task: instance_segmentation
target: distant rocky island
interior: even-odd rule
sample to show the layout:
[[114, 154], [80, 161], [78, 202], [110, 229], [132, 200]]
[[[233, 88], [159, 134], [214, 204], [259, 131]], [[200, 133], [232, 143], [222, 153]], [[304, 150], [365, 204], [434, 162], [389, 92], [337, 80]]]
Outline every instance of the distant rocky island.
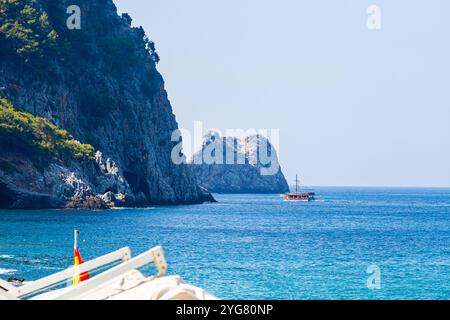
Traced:
[[55, 208], [98, 209], [120, 206], [145, 206], [157, 204], [194, 204], [215, 200], [199, 186], [187, 165], [175, 165], [171, 160], [171, 150], [177, 142], [171, 142], [171, 134], [178, 126], [165, 90], [163, 78], [156, 68], [159, 58], [154, 45], [142, 28], [132, 27], [130, 15], [119, 16], [112, 0], [75, 1], [81, 8], [82, 16], [80, 29], [73, 30], [67, 27], [67, 8], [74, 3], [67, 0], [12, 0], [0, 2], [0, 208], [17, 209]]
[[[189, 164], [194, 175], [197, 179], [200, 185], [212, 193], [284, 193], [289, 191], [289, 187], [279, 165], [276, 150], [264, 136], [256, 134], [240, 139], [233, 137], [221, 137], [219, 133], [212, 131], [207, 133], [203, 139], [201, 150], [195, 153]], [[267, 152], [266, 161], [263, 161], [262, 156]]]

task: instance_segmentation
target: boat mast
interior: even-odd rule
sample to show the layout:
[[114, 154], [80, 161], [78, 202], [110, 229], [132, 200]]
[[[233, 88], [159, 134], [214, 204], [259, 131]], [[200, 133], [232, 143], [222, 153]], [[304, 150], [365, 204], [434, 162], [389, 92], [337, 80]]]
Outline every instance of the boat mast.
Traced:
[[295, 179], [296, 185], [296, 191], [295, 191], [297, 194], [298, 190], [298, 181], [299, 183], [298, 178], [298, 174], [296, 174], [296, 181]]

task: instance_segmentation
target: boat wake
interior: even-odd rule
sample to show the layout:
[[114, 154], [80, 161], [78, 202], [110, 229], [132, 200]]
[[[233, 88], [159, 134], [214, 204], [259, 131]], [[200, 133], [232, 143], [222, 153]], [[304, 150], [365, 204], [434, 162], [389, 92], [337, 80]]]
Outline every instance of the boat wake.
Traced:
[[134, 209], [145, 210], [153, 210], [157, 208], [155, 207], [151, 207], [139, 208], [123, 207], [113, 207], [109, 209], [114, 210], [130, 210]]
[[17, 271], [16, 269], [8, 269], [0, 268], [0, 275], [9, 274], [11, 274]]

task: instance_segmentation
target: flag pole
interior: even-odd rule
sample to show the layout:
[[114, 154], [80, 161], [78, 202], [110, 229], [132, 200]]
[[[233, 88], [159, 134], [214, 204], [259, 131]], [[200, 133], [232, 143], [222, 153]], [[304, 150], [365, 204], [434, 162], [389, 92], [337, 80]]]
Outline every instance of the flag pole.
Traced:
[[74, 250], [76, 250], [78, 246], [77, 247], [78, 234], [78, 230], [75, 226], [74, 233]]
[[73, 267], [72, 281], [72, 285], [74, 285], [78, 284], [78, 269], [76, 261], [77, 244], [78, 232], [77, 227], [75, 227], [74, 230], [74, 242], [73, 259], [73, 263], [74, 269]]
[[76, 285], [83, 281], [87, 280], [91, 277], [87, 271], [80, 273], [79, 267], [83, 262], [83, 260], [80, 253], [78, 249], [78, 238], [79, 232], [77, 227], [75, 227], [74, 230], [74, 263], [72, 281], [72, 285]]

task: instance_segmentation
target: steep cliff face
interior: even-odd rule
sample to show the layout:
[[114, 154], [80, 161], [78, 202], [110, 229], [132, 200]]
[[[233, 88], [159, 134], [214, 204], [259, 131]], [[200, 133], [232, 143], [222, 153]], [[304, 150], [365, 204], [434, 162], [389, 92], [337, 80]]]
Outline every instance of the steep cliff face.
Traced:
[[[48, 35], [36, 45], [39, 50], [28, 50], [32, 45], [12, 39], [8, 33], [0, 34], [0, 95], [8, 98], [16, 108], [48, 119], [58, 127], [67, 130], [79, 141], [90, 144], [104, 155], [97, 159], [96, 172], [88, 172], [81, 165], [56, 169], [50, 166], [44, 169], [53, 173], [59, 170], [66, 172], [63, 176], [78, 175], [89, 185], [93, 194], [107, 192], [107, 186], [95, 191], [97, 183], [93, 181], [102, 175], [101, 162], [106, 160], [114, 162], [116, 178], [122, 182], [112, 184], [109, 189], [124, 196], [123, 202], [132, 205], [201, 203], [212, 199], [210, 195], [202, 191], [186, 165], [174, 165], [171, 160], [171, 151], [177, 142], [171, 142], [171, 133], [178, 128], [164, 85], [163, 79], [155, 67], [159, 59], [151, 42], [141, 28], [131, 28], [128, 16], [119, 17], [112, 0], [83, 0], [79, 1], [53, 0], [23, 0], [31, 4], [41, 21], [43, 14], [48, 15], [48, 23], [40, 23], [43, 27], [36, 30]], [[81, 30], [71, 30], [66, 27], [67, 9], [71, 5], [78, 5], [81, 10]], [[10, 175], [0, 168], [0, 179], [8, 180], [9, 189], [15, 187]], [[39, 192], [39, 183], [30, 192]], [[3, 149], [0, 153], [6, 159], [7, 150]], [[42, 187], [45, 194], [55, 192]], [[5, 24], [10, 17], [5, 16], [1, 22]], [[23, 179], [30, 176], [22, 172]]]
[[275, 149], [266, 138], [260, 135], [255, 135], [249, 136], [243, 139], [239, 139], [232, 137], [222, 137], [216, 132], [210, 132], [204, 137], [201, 149], [195, 154], [190, 162], [190, 166], [193, 173], [197, 178], [201, 186], [211, 192], [218, 193], [281, 193], [288, 192], [289, 188], [278, 162], [277, 154]]

